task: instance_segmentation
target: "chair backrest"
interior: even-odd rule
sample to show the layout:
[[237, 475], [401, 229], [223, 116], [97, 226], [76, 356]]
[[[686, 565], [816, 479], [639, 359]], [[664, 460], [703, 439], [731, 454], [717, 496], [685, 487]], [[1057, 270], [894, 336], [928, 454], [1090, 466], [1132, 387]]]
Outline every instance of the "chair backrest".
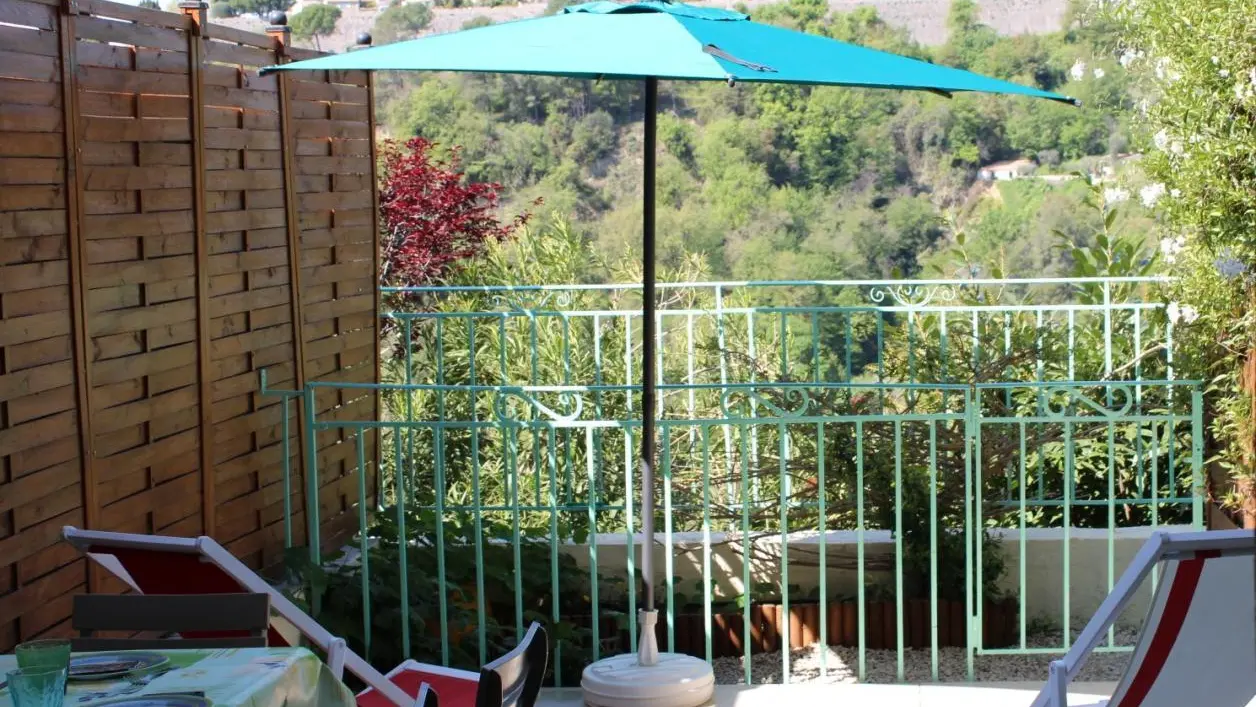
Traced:
[[[79, 595], [74, 597], [72, 626], [80, 635], [72, 641], [74, 650], [90, 651], [168, 648], [224, 648], [265, 647], [269, 618], [269, 596], [260, 593], [181, 595], [128, 594], [124, 595]], [[101, 631], [116, 632], [155, 632], [159, 634], [178, 633], [182, 638], [96, 637], [95, 633]]]
[[1201, 552], [1190, 558], [1166, 561], [1157, 592], [1125, 675], [1116, 687], [1109, 707], [1173, 707], [1194, 703], [1205, 697], [1209, 707], [1245, 707], [1256, 695], [1256, 555]]
[[548, 657], [548, 638], [541, 624], [534, 622], [529, 628], [522, 641], [510, 652], [484, 666], [481, 670], [476, 697], [476, 707], [531, 707], [535, 705], [546, 670]]
[[422, 683], [413, 707], [439, 707], [439, 703], [437, 693], [426, 683]]

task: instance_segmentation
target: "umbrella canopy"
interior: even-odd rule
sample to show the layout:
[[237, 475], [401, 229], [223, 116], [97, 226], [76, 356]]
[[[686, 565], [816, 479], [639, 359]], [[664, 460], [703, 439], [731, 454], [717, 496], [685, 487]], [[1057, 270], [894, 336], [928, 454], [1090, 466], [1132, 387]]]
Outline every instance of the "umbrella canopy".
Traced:
[[928, 91], [948, 96], [958, 92], [1012, 94], [1077, 104], [1072, 98], [970, 72], [752, 21], [743, 13], [661, 0], [643, 0], [627, 5], [603, 0], [565, 8], [560, 14], [515, 21], [270, 67], [261, 72], [301, 70], [380, 70], [509, 73], [592, 79], [643, 80], [645, 86], [643, 232], [642, 500], [644, 603], [647, 610], [654, 608], [652, 566], [656, 359], [655, 236], [655, 167], [657, 80], [680, 80], [803, 84]]
[[1072, 103], [1073, 99], [1042, 90], [827, 38], [751, 21], [744, 13], [659, 0], [646, 0], [630, 4], [601, 1], [568, 7], [556, 15], [515, 21], [277, 66], [266, 69], [337, 69], [448, 71], [547, 75], [592, 79], [647, 79], [784, 83], [920, 90], [943, 93], [980, 92], [1023, 95]]

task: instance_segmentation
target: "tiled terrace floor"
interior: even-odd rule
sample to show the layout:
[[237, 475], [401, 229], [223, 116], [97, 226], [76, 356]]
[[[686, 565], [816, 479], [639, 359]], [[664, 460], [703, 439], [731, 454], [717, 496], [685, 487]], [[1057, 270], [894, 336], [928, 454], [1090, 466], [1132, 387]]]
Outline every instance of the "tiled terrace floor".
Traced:
[[[889, 707], [1028, 707], [1041, 688], [1041, 684], [1019, 683], [964, 683], [956, 684], [900, 685], [847, 684], [837, 685], [787, 685], [717, 686], [714, 700], [708, 704], [719, 707]], [[1115, 685], [1108, 683], [1077, 683], [1070, 692], [1070, 706], [1096, 705], [1107, 699]], [[582, 703], [580, 690], [575, 687], [543, 690], [539, 704], [543, 707], [579, 707]]]

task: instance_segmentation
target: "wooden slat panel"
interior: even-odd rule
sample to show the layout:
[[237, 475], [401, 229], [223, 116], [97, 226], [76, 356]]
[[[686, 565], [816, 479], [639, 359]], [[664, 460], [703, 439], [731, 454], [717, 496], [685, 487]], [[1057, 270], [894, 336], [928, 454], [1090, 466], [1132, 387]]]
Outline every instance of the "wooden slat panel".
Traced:
[[[266, 366], [274, 384], [292, 388], [302, 365], [325, 378], [352, 377], [336, 367], [360, 361], [373, 346], [373, 312], [360, 311], [359, 284], [369, 278], [372, 221], [369, 92], [360, 73], [328, 72], [286, 79], [296, 100], [286, 101], [277, 76], [258, 77], [255, 68], [279, 61], [275, 39], [211, 25], [195, 41], [191, 17], [98, 0], [77, 0], [77, 15], [59, 15], [59, 0], [0, 0], [0, 421], [0, 629], [0, 650], [39, 632], [64, 630], [72, 592], [116, 587], [56, 540], [61, 524], [192, 535], [212, 526], [250, 562], [276, 561], [282, 554], [282, 404], [259, 393], [258, 369]], [[323, 504], [332, 523], [351, 506], [335, 478], [344, 476], [347, 463], [331, 436], [321, 440], [329, 467]], [[293, 467], [294, 532], [304, 541], [299, 457]], [[300, 454], [298, 410], [291, 405], [293, 454]]]

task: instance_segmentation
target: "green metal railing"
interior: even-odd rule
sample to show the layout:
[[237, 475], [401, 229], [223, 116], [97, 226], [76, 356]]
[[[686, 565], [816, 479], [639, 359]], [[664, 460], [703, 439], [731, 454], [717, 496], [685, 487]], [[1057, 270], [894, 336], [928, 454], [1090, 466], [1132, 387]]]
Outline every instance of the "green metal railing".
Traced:
[[[676, 648], [678, 618], [687, 605], [701, 606], [704, 655], [712, 658], [714, 606], [737, 601], [745, 681], [750, 682], [757, 602], [819, 602], [819, 637], [826, 638], [830, 602], [849, 599], [857, 605], [859, 678], [868, 671], [867, 613], [875, 595], [893, 596], [896, 673], [905, 678], [908, 600], [927, 600], [931, 675], [938, 679], [940, 601], [962, 600], [968, 675], [979, 654], [1044, 652], [1029, 645], [1029, 537], [1053, 531], [1061, 544], [1059, 621], [1065, 651], [1072, 637], [1073, 534], [1089, 528], [1107, 532], [1104, 571], [1110, 588], [1118, 566], [1118, 529], [1202, 523], [1202, 407], [1196, 383], [1172, 380], [1172, 327], [1158, 304], [1141, 301], [1156, 280], [1045, 281], [932, 283], [723, 283], [661, 287], [670, 308], [660, 315], [659, 451], [664, 647]], [[360, 620], [344, 631], [368, 656], [407, 657], [461, 664], [483, 662], [537, 617], [557, 628], [555, 681], [577, 683], [579, 666], [611, 649], [635, 649], [636, 559], [640, 513], [635, 459], [639, 433], [639, 328], [627, 285], [557, 288], [428, 288], [412, 294], [433, 310], [387, 314], [396, 355], [382, 384], [310, 383], [303, 391], [271, 391], [302, 402], [309, 556], [319, 563], [319, 457], [328, 440], [353, 445], [358, 493], [356, 559], [340, 570], [353, 584]], [[987, 599], [997, 589], [1018, 596], [1017, 641], [1009, 649], [982, 645]], [[316, 415], [318, 395], [347, 389], [380, 394], [386, 405], [380, 420], [353, 420], [341, 412]], [[994, 554], [1015, 559], [1016, 572], [997, 583], [988, 574]], [[379, 606], [378, 585], [385, 570], [396, 579], [395, 606]], [[810, 591], [791, 584], [791, 565], [817, 577]], [[378, 476], [377, 508], [368, 508], [367, 477]], [[745, 294], [770, 293], [784, 304], [756, 305]], [[404, 627], [381, 637], [381, 611]], [[791, 652], [781, 650], [781, 675], [788, 681]], [[1111, 635], [1106, 650], [1124, 650]]]

